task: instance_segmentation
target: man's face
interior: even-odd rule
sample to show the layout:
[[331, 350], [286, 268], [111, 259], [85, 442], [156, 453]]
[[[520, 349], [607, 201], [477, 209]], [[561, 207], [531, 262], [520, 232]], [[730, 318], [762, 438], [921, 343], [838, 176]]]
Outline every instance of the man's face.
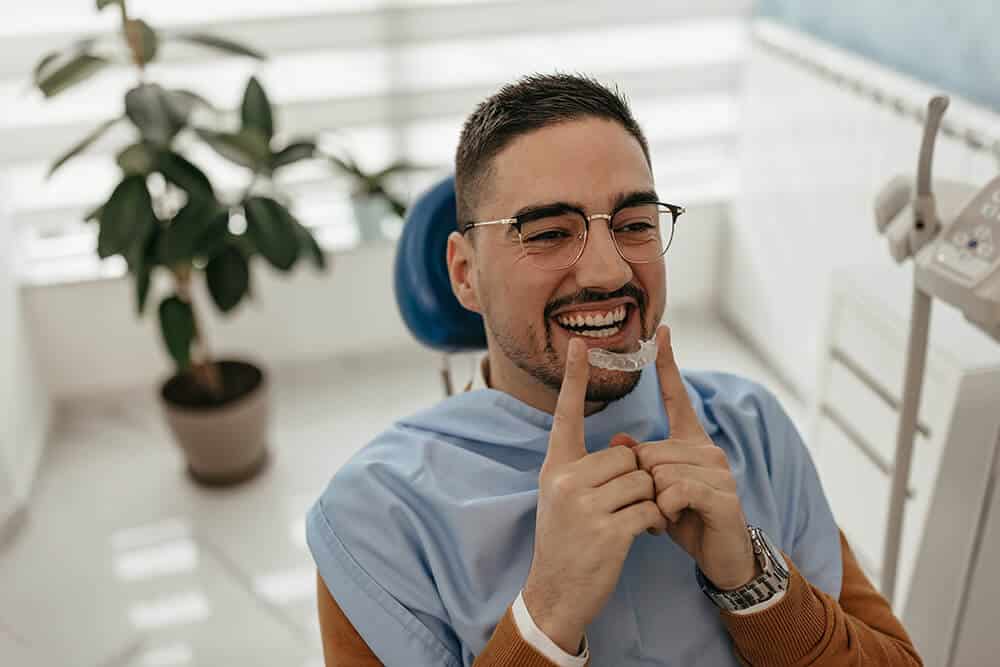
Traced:
[[[507, 383], [521, 384], [513, 394], [538, 395], [540, 390], [556, 396], [561, 385], [569, 340], [580, 335], [589, 346], [624, 352], [637, 351], [639, 338], [650, 339], [664, 312], [666, 290], [665, 261], [630, 265], [618, 253], [605, 220], [592, 220], [585, 249], [577, 263], [563, 270], [539, 270], [522, 252], [515, 229], [505, 224], [472, 229], [466, 236], [476, 235], [469, 263], [469, 278], [474, 294], [472, 308], [483, 313], [490, 345], [491, 377], [501, 375]], [[591, 118], [554, 125], [519, 137], [494, 158], [492, 178], [476, 215], [478, 221], [506, 218], [523, 209], [562, 201], [581, 208], [586, 214], [611, 213], [618, 202], [628, 194], [654, 191], [653, 179], [638, 141], [616, 122]], [[634, 388], [640, 374], [591, 368], [587, 401], [604, 402], [620, 399]], [[584, 337], [563, 325], [567, 317], [620, 316], [623, 307], [626, 315], [617, 334], [603, 338]]]

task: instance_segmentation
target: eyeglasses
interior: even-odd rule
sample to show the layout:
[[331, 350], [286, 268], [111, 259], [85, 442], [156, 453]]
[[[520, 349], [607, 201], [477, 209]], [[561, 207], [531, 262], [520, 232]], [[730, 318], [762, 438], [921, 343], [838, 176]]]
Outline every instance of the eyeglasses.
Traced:
[[664, 255], [672, 242], [676, 220], [687, 209], [677, 205], [660, 202], [630, 204], [610, 214], [594, 214], [587, 216], [581, 211], [560, 204], [541, 208], [516, 217], [489, 221], [467, 223], [461, 230], [463, 234], [476, 227], [492, 225], [509, 225], [516, 231], [523, 252], [532, 264], [544, 270], [556, 270], [568, 268], [577, 262], [582, 255], [586, 244], [590, 223], [594, 218], [607, 221], [616, 248], [620, 256], [629, 263], [647, 263], [656, 261]]

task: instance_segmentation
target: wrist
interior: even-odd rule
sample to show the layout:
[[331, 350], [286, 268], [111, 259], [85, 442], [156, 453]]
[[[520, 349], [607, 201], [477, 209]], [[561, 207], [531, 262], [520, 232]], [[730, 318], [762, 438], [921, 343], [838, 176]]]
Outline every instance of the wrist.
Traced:
[[761, 572], [750, 579], [748, 583], [736, 589], [726, 590], [720, 589], [696, 566], [696, 576], [703, 591], [717, 606], [726, 611], [737, 612], [754, 608], [786, 590], [788, 586], [790, 575], [787, 565], [779, 549], [762, 530], [753, 526], [747, 526], [754, 554]]
[[586, 628], [581, 624], [565, 617], [558, 613], [559, 605], [551, 603], [543, 603], [548, 597], [537, 595], [526, 585], [521, 594], [526, 608], [532, 620], [539, 630], [561, 649], [568, 654], [575, 656], [580, 653]]
[[758, 561], [751, 554], [750, 558], [751, 562], [742, 570], [742, 574], [733, 577], [722, 582], [717, 582], [709, 578], [712, 584], [722, 591], [731, 591], [743, 588], [763, 573], [763, 571]]

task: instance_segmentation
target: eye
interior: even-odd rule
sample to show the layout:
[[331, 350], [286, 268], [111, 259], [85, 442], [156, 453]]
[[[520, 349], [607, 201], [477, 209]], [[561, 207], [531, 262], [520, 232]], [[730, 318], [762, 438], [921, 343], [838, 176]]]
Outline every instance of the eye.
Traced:
[[530, 235], [524, 237], [524, 241], [529, 242], [541, 242], [562, 240], [570, 237], [571, 235], [563, 229], [551, 229], [533, 233]]
[[644, 218], [638, 219], [628, 220], [614, 228], [616, 232], [634, 233], [635, 232], [645, 232], [654, 228], [654, 226], [650, 220]]

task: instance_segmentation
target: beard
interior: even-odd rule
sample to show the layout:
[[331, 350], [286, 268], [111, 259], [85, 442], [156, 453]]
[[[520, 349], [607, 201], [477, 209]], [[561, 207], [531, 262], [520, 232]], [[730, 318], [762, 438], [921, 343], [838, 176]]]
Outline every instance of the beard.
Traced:
[[[613, 292], [607, 293], [584, 290], [575, 295], [554, 300], [546, 306], [543, 316], [544, 336], [540, 338], [538, 327], [533, 324], [527, 326], [520, 337], [506, 326], [496, 326], [490, 321], [494, 318], [484, 319], [494, 339], [507, 358], [519, 368], [541, 383], [558, 393], [562, 386], [565, 368], [565, 359], [561, 359], [555, 349], [552, 340], [552, 327], [556, 325], [549, 316], [558, 308], [628, 296], [633, 297], [638, 305], [641, 337], [648, 340], [654, 333], [646, 330], [646, 313], [647, 299], [645, 293], [630, 283]], [[598, 368], [590, 365], [586, 401], [605, 403], [623, 399], [637, 386], [642, 373]], [[541, 349], [531, 343], [541, 338], [545, 341]], [[621, 353], [627, 350], [613, 350]]]

